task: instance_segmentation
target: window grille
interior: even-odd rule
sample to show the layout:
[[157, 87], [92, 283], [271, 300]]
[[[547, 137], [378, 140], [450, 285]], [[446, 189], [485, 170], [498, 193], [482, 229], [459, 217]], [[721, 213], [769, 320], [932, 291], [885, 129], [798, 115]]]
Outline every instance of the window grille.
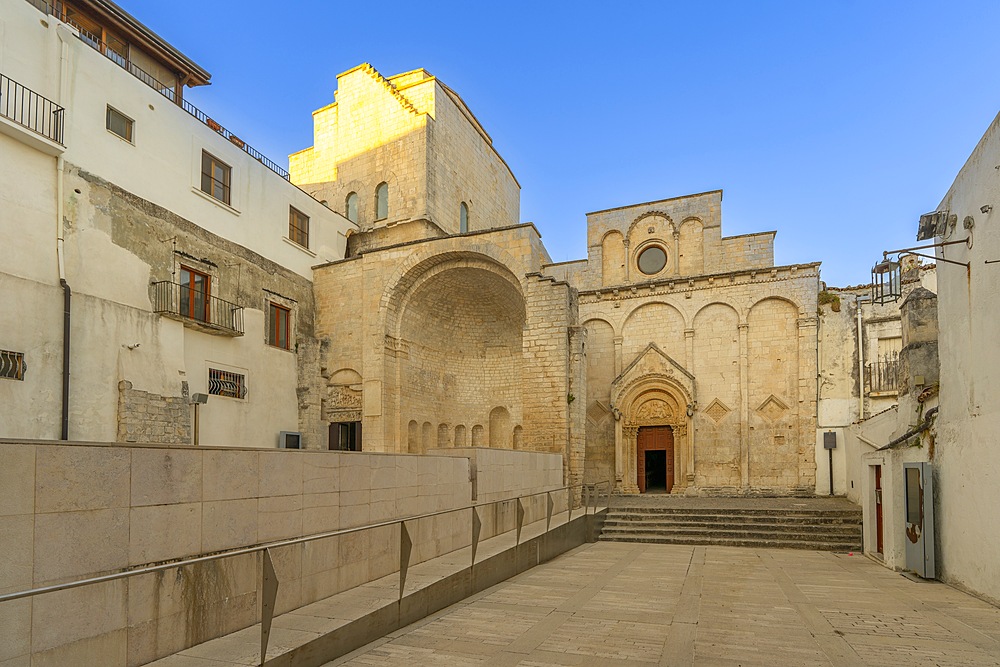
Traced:
[[247, 395], [247, 388], [244, 374], [209, 368], [209, 394], [239, 399], [245, 399]]
[[27, 366], [25, 362], [23, 353], [5, 350], [0, 350], [0, 378], [19, 380], [23, 381]]

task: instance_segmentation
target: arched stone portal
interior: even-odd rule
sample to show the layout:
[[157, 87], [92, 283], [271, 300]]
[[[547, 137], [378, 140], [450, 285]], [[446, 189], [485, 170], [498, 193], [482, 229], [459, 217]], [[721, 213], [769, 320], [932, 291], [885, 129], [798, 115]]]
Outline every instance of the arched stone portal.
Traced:
[[473, 255], [453, 256], [414, 269], [420, 275], [400, 282], [405, 294], [393, 295], [399, 310], [387, 320], [387, 395], [398, 401], [396, 416], [400, 425], [416, 420], [444, 424], [490, 424], [489, 445], [511, 448], [510, 424], [522, 420], [522, 339], [525, 320], [525, 303], [520, 284], [511, 272], [488, 258]]
[[[675, 493], [686, 491], [694, 480], [694, 447], [690, 413], [695, 405], [694, 377], [651, 343], [613, 382], [611, 399], [616, 420], [615, 446], [616, 488], [621, 493], [638, 493], [646, 491], [645, 464], [650, 461], [664, 469], [664, 490]], [[663, 452], [663, 457], [647, 457], [647, 452]]]

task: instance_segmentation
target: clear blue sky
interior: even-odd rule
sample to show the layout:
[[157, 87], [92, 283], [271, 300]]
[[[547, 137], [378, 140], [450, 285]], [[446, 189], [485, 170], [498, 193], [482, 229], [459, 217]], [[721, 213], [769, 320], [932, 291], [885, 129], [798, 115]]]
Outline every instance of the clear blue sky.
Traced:
[[213, 74], [213, 85], [191, 92], [189, 99], [282, 165], [288, 154], [312, 144], [311, 111], [332, 102], [336, 74], [367, 61], [387, 76], [423, 66], [461, 94], [488, 131], [522, 185], [521, 219], [535, 222], [554, 261], [586, 257], [585, 212], [723, 188], [723, 234], [732, 235], [775, 229], [777, 263], [823, 261], [822, 276], [831, 285], [865, 283], [882, 250], [913, 245], [919, 215], [934, 209], [999, 108], [1000, 2], [916, 2], [841, 0], [622, 3], [536, 2], [232, 2], [120, 0], [125, 8]]

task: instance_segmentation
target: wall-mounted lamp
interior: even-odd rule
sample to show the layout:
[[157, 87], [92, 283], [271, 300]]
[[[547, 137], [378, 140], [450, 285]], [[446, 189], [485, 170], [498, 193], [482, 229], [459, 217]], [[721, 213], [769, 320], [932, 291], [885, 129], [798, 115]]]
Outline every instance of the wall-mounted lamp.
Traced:
[[686, 413], [688, 417], [692, 417], [694, 415], [695, 409], [695, 403], [691, 403], [687, 405], [686, 409]]
[[981, 213], [986, 214], [990, 213], [992, 210], [992, 205], [988, 204], [981, 206], [980, 209]]
[[193, 445], [199, 445], [199, 429], [200, 425], [199, 420], [199, 407], [207, 403], [209, 395], [201, 393], [191, 394], [189, 403], [194, 407], [194, 418], [193, 441]]

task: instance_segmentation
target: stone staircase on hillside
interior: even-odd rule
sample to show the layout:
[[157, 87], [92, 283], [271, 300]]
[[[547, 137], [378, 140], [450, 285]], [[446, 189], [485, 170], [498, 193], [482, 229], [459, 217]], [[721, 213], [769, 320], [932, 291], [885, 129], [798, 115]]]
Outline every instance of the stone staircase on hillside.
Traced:
[[831, 498], [750, 499], [678, 498], [667, 496], [613, 497], [599, 540], [604, 541], [806, 549], [832, 551], [860, 551], [862, 546], [862, 513], [860, 508], [843, 499]]

